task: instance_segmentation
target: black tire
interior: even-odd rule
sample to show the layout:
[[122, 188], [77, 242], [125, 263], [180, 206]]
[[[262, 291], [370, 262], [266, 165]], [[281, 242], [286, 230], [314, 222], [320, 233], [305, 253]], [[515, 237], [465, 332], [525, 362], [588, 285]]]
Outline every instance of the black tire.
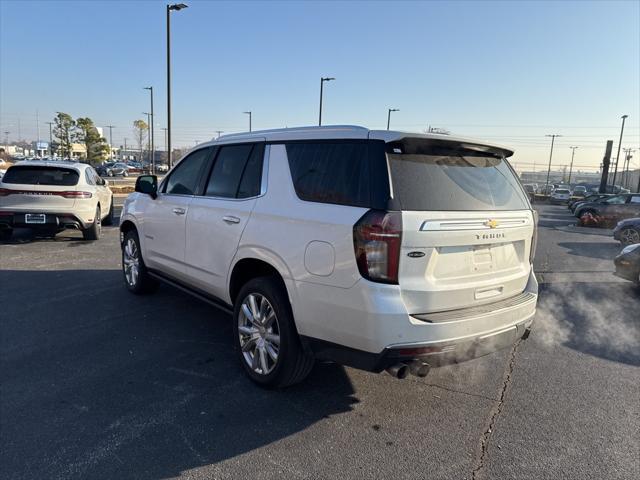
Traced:
[[114, 213], [113, 196], [111, 199], [109, 213], [102, 221], [102, 225], [111, 226], [114, 224]]
[[[125, 234], [122, 246], [122, 269], [124, 282], [127, 289], [131, 292], [138, 295], [152, 293], [156, 291], [159, 285], [157, 281], [149, 275], [141, 253], [139, 237], [136, 230], [130, 230]], [[137, 274], [134, 279], [128, 275], [126, 266], [133, 255], [137, 260]], [[130, 248], [133, 244], [135, 247], [135, 252]]]
[[[233, 322], [234, 342], [239, 359], [245, 372], [253, 382], [264, 388], [281, 388], [293, 385], [304, 380], [312, 370], [315, 361], [312, 355], [303, 349], [296, 329], [292, 312], [286, 291], [279, 280], [273, 277], [259, 277], [251, 280], [242, 287], [235, 302]], [[276, 360], [271, 371], [265, 374], [254, 371], [242, 349], [242, 341], [240, 336], [239, 323], [243, 321], [241, 317], [242, 305], [249, 296], [257, 294], [267, 299], [275, 314], [279, 338], [279, 345]], [[258, 355], [257, 342], [253, 343], [257, 345], [253, 355]], [[251, 355], [250, 349], [246, 354]]]
[[101, 235], [102, 226], [101, 215], [101, 211], [99, 205], [96, 209], [96, 211], [92, 225], [86, 229], [85, 228], [82, 232], [84, 240], [94, 241], [99, 239]]
[[110, 177], [114, 177], [114, 175], [113, 171], [108, 171], [108, 174], [106, 174]]

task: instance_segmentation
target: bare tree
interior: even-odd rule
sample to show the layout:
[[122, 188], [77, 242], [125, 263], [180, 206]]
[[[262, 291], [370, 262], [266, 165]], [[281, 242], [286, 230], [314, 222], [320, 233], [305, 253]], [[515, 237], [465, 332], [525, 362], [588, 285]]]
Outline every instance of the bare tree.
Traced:
[[142, 162], [143, 152], [143, 147], [148, 136], [149, 127], [145, 121], [141, 120], [136, 120], [133, 122], [134, 130], [134, 137], [139, 149], [140, 153], [140, 159]]

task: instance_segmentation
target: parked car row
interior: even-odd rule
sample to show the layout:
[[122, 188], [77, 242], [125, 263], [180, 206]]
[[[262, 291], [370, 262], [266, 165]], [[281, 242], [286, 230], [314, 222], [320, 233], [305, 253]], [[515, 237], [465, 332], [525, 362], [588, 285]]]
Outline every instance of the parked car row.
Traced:
[[640, 193], [634, 194], [627, 194], [599, 196], [582, 202], [577, 202], [571, 207], [575, 217], [580, 218], [584, 216], [589, 216], [600, 219], [603, 224], [612, 226], [622, 220], [629, 218], [640, 217]]

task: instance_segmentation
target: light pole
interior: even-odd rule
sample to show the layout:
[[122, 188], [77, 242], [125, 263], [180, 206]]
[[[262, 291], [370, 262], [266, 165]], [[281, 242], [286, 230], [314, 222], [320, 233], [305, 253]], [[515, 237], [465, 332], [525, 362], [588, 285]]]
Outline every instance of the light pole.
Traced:
[[171, 82], [170, 39], [171, 39], [170, 32], [170, 17], [171, 11], [178, 11], [188, 7], [185, 3], [180, 3], [176, 4], [166, 4], [166, 12], [167, 54], [167, 118], [168, 158], [168, 166], [171, 167], [171, 93]]
[[110, 135], [109, 139], [110, 155], [110, 160], [113, 160], [113, 151], [112, 144], [113, 146], [112, 139], [112, 129], [116, 127], [112, 125], [107, 125], [106, 128], [109, 128]]
[[147, 115], [148, 136], [148, 159], [151, 149], [151, 138], [149, 134], [150, 128], [151, 117], [151, 113], [147, 112], [143, 112], [142, 111], [143, 115]]
[[575, 150], [580, 147], [576, 146], [571, 146], [570, 149], [572, 149], [572, 154], [570, 166], [568, 181], [567, 183], [569, 184], [571, 183], [571, 179], [573, 163], [574, 160]]
[[631, 154], [636, 151], [635, 150], [630, 148], [623, 149], [624, 153], [625, 151], [625, 156], [623, 160], [624, 179], [624, 188], [629, 188], [628, 184], [629, 182], [629, 173], [630, 163], [632, 156]]
[[561, 137], [562, 135], [555, 134], [551, 134], [549, 135], [545, 135], [546, 137], [550, 137], [552, 138], [551, 145], [549, 161], [548, 168], [547, 177], [545, 187], [545, 193], [549, 182], [550, 170], [552, 158], [554, 143], [556, 137]]
[[151, 170], [152, 174], [155, 174], [155, 154], [154, 131], [154, 110], [153, 91], [153, 87], [151, 86], [149, 87], [144, 87], [144, 89], [150, 91], [151, 121], [150, 129], [151, 135]]
[[623, 136], [625, 121], [627, 117], [628, 119], [628, 115], [624, 115], [620, 118], [622, 118], [622, 123], [619, 141], [619, 144], [616, 158], [616, 162], [615, 166], [614, 173], [612, 188], [612, 193], [615, 193], [615, 185], [617, 174], [618, 164], [621, 146]]
[[335, 80], [335, 78], [331, 77], [321, 77], [320, 94], [319, 118], [319, 126], [323, 125], [322, 124], [322, 116], [323, 96], [323, 83], [326, 82]]
[[390, 127], [390, 118], [391, 112], [395, 112], [399, 111], [399, 109], [393, 108], [389, 108], [388, 111], [387, 128], [388, 131]]
[[250, 111], [245, 111], [244, 114], [248, 114], [249, 118], [249, 132], [252, 132], [252, 112]]

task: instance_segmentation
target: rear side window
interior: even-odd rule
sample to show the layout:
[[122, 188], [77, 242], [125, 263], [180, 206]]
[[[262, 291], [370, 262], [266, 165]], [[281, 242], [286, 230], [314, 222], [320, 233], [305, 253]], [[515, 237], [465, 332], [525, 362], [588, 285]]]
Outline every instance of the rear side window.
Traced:
[[205, 196], [229, 198], [248, 198], [259, 195], [262, 173], [262, 162], [264, 154], [264, 144], [242, 144], [221, 147], [218, 154], [205, 191]]
[[287, 155], [295, 190], [300, 199], [308, 201], [371, 208], [386, 208], [389, 195], [388, 174], [384, 154], [384, 143], [376, 141], [332, 141], [328, 142], [306, 142], [286, 144]]
[[2, 179], [2, 183], [17, 184], [40, 185], [65, 186], [73, 186], [77, 185], [79, 178], [79, 174], [77, 170], [73, 169], [57, 167], [29, 166], [14, 166], [9, 168]]
[[418, 140], [407, 139], [387, 146], [387, 150], [394, 195], [403, 210], [477, 211], [482, 210], [521, 210], [530, 208], [526, 196], [518, 180], [504, 158], [499, 155], [485, 151], [466, 148], [460, 145], [437, 145], [428, 142], [422, 143]]

